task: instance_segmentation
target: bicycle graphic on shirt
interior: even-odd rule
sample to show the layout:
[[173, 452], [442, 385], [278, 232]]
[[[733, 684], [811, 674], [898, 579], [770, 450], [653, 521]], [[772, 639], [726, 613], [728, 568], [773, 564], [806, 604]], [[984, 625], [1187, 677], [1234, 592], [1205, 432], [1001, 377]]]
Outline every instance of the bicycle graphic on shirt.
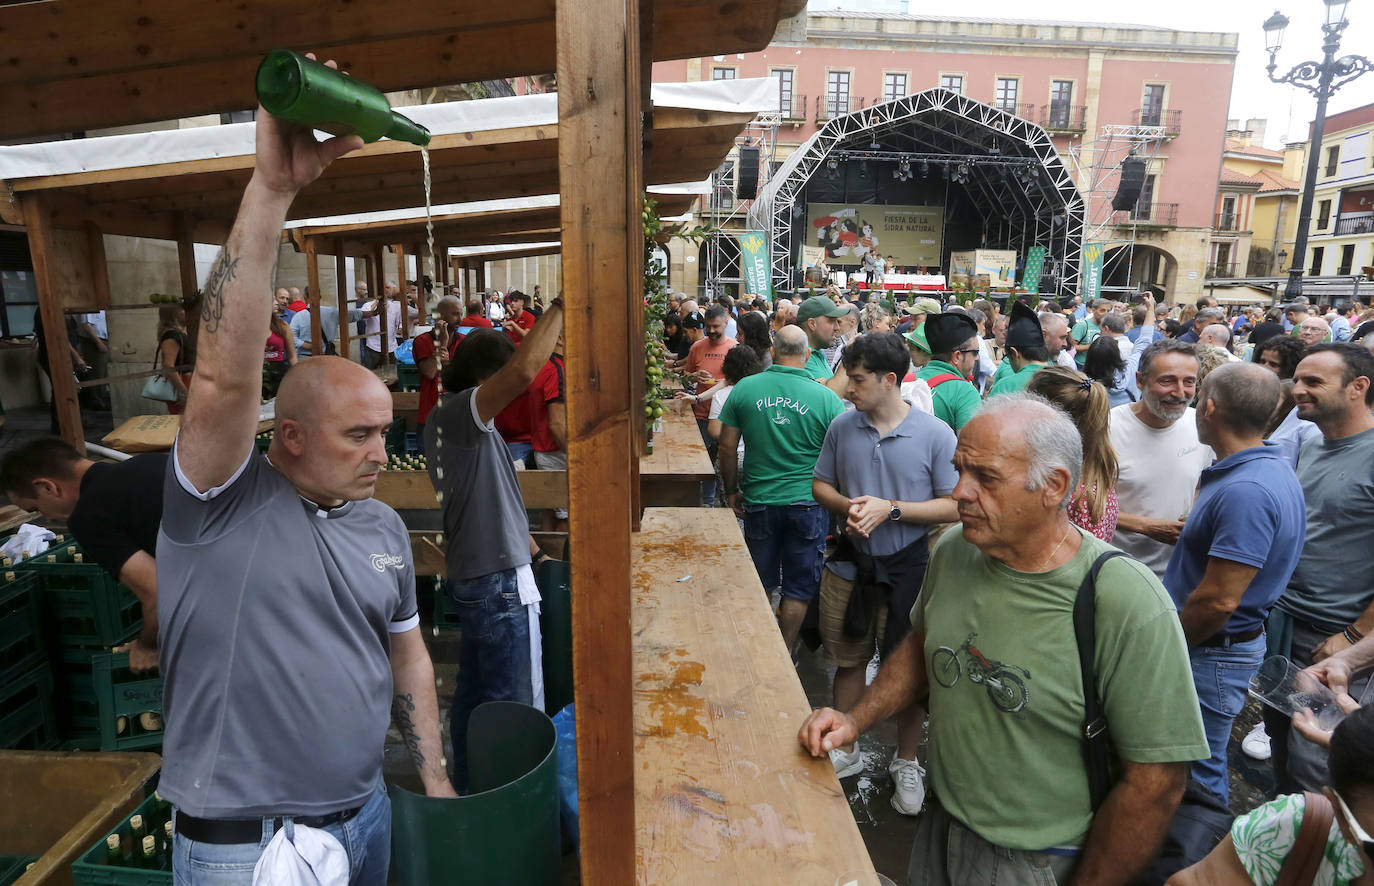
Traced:
[[971, 633], [962, 646], [955, 650], [941, 646], [932, 654], [932, 670], [935, 678], [944, 688], [952, 688], [958, 681], [962, 672], [959, 656], [962, 652], [970, 681], [975, 684], [985, 685], [989, 697], [995, 707], [1004, 712], [1013, 713], [1021, 711], [1029, 700], [1025, 682], [1031, 678], [1026, 669], [987, 658], [973, 644], [977, 634]]

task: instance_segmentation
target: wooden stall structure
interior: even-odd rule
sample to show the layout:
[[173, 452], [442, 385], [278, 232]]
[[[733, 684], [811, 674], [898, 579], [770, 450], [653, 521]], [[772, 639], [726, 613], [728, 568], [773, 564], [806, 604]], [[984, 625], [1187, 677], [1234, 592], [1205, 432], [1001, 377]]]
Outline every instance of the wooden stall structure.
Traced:
[[[752, 574], [734, 523], [722, 511], [649, 510], [637, 535], [643, 385], [641, 204], [645, 183], [671, 167], [674, 182], [704, 178], [727, 152], [737, 120], [713, 128], [711, 113], [677, 115], [648, 104], [651, 61], [761, 50], [782, 18], [802, 11], [803, 0], [505, 0], [415, 0], [362, 4], [339, 0], [251, 0], [186, 15], [184, 4], [153, 0], [121, 8], [99, 0], [60, 0], [0, 7], [8, 63], [0, 68], [0, 140], [248, 108], [254, 65], [281, 35], [296, 35], [361, 78], [388, 90], [529, 74], [557, 74], [557, 129], [435, 141], [436, 201], [559, 192], [568, 352], [569, 472], [582, 879], [584, 883], [831, 882], [837, 872], [872, 867], [829, 762], [809, 760], [789, 739], [807, 706]], [[4, 220], [28, 227], [48, 336], [60, 336], [63, 305], [57, 294], [74, 239], [94, 247], [103, 230], [195, 242], [220, 240], [251, 167], [239, 156], [207, 160], [197, 171], [145, 168], [134, 175], [79, 174], [48, 182], [9, 183], [16, 203], [3, 206]], [[296, 218], [420, 204], [417, 158], [403, 147], [383, 142], [337, 164], [296, 202]], [[706, 534], [720, 541], [688, 605], [674, 559], [702, 553], [685, 541]], [[67, 436], [79, 443], [74, 392], [66, 381], [59, 392]], [[720, 624], [733, 624], [738, 643], [719, 633]], [[692, 142], [674, 144], [675, 128]]]

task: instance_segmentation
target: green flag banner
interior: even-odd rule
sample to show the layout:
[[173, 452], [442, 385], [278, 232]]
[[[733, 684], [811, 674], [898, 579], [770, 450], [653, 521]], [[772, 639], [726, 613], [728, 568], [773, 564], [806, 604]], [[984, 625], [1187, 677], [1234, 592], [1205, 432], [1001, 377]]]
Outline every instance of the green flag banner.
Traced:
[[1085, 303], [1100, 297], [1102, 282], [1104, 243], [1085, 243], [1082, 248], [1081, 259], [1081, 270], [1079, 294]]
[[742, 263], [746, 294], [760, 296], [771, 301], [771, 280], [769, 262], [769, 252], [767, 238], [762, 232], [747, 232], [737, 235], [740, 245]]
[[1028, 250], [1024, 267], [1022, 281], [1022, 287], [1029, 293], [1039, 293], [1040, 282], [1042, 276], [1044, 260], [1046, 255], [1046, 246], [1038, 245], [1032, 247]]

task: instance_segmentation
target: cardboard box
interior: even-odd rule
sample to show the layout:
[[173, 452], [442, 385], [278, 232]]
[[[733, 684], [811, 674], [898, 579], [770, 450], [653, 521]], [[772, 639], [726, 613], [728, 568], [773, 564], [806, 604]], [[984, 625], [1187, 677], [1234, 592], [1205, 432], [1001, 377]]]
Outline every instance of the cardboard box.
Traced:
[[128, 453], [138, 453], [170, 450], [179, 428], [180, 415], [141, 415], [131, 417], [103, 438], [102, 443], [111, 448]]

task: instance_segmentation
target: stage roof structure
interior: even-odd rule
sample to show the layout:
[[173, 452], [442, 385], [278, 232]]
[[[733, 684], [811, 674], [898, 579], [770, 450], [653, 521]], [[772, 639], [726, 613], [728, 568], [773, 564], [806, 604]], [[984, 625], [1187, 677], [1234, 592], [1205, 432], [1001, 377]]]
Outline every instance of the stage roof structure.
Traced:
[[1049, 136], [1036, 124], [946, 89], [935, 88], [833, 118], [787, 159], [760, 192], [750, 211], [751, 228], [770, 232], [770, 261], [774, 289], [793, 290], [799, 252], [795, 232], [797, 217], [804, 217], [806, 183], [837, 159], [933, 167], [960, 182], [981, 217], [983, 247], [1017, 249], [1022, 256], [1031, 245], [1047, 246], [1046, 268], [1056, 267], [1060, 293], [1076, 291], [1084, 226], [1085, 203]]

